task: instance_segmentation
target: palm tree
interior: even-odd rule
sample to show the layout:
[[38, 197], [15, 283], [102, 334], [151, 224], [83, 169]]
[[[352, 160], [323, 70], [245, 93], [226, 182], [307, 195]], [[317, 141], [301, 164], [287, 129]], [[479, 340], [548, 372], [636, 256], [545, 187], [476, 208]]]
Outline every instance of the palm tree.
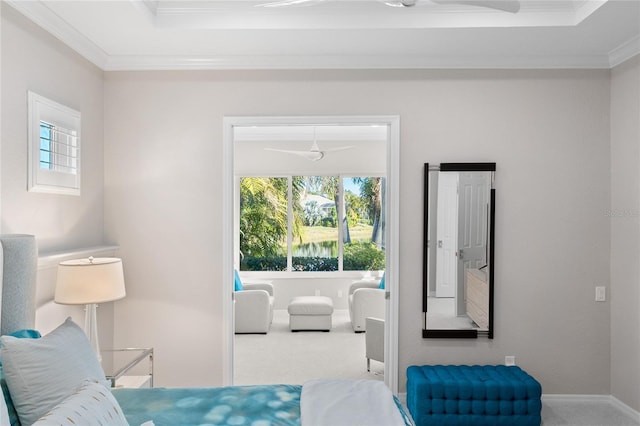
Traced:
[[380, 247], [384, 247], [384, 221], [382, 209], [382, 201], [384, 194], [384, 178], [380, 177], [375, 177], [371, 178], [354, 178], [354, 182], [360, 184], [361, 196], [362, 198], [368, 206], [369, 216], [371, 218], [373, 227], [372, 232], [371, 241]]
[[351, 243], [351, 239], [349, 231], [349, 227], [344, 203], [340, 201], [339, 181], [337, 176], [309, 176], [306, 181], [309, 189], [323, 194], [334, 199], [336, 210], [337, 213], [340, 209], [342, 213], [343, 241], [345, 243]]
[[282, 245], [287, 235], [287, 180], [283, 178], [269, 178], [247, 177], [240, 180], [240, 251], [245, 255], [257, 257], [282, 256]]

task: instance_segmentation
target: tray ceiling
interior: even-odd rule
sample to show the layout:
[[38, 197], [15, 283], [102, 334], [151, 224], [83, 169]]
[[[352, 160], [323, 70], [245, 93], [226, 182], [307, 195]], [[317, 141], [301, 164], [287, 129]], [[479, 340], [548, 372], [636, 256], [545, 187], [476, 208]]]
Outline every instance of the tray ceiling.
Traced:
[[610, 68], [640, 52], [640, 0], [521, 0], [519, 13], [510, 13], [479, 6], [471, 0], [461, 4], [457, 2], [418, 0], [414, 7], [406, 8], [389, 7], [381, 0], [315, 0], [283, 7], [265, 7], [266, 1], [244, 0], [114, 0], [110, 1], [4, 0], [104, 70], [171, 69], [278, 69], [377, 68], [381, 69], [420, 68]]

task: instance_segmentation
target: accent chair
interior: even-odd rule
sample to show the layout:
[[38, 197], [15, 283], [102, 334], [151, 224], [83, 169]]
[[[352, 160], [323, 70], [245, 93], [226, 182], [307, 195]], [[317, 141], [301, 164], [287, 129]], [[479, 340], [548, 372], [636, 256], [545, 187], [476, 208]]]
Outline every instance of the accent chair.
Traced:
[[274, 304], [273, 289], [273, 284], [267, 281], [245, 282], [240, 281], [239, 274], [235, 271], [236, 276], [235, 281], [234, 301], [235, 319], [235, 334], [267, 334], [273, 319], [273, 308]]
[[366, 332], [366, 324], [365, 319], [368, 317], [381, 318], [385, 318], [385, 289], [380, 287], [381, 285], [379, 281], [363, 280], [352, 283], [349, 290], [349, 312], [351, 324], [355, 333]]

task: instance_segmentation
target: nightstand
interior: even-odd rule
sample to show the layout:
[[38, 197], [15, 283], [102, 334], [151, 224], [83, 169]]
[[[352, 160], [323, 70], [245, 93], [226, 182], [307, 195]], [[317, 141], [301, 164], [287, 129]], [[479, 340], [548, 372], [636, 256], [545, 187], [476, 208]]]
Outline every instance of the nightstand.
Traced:
[[[107, 379], [111, 381], [111, 386], [115, 388], [136, 388], [153, 387], [153, 348], [123, 348], [123, 349], [101, 350], [102, 365]], [[143, 361], [147, 361], [146, 366]]]

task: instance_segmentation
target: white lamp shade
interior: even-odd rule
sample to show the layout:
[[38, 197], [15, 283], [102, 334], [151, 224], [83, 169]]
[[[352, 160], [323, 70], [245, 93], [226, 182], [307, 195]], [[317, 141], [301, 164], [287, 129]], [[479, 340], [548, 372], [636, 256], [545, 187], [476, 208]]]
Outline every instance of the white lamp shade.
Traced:
[[61, 262], [58, 266], [55, 296], [55, 302], [62, 304], [95, 304], [113, 301], [124, 298], [126, 296], [122, 262], [120, 258], [89, 258]]

